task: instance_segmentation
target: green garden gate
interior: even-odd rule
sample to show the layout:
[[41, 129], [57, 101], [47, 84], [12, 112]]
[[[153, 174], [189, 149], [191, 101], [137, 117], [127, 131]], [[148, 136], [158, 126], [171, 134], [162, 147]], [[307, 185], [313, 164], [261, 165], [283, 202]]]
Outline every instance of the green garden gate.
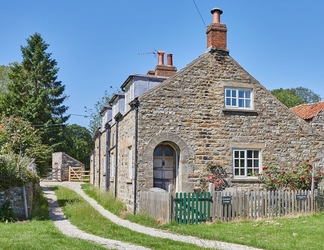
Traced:
[[211, 204], [212, 200], [210, 192], [201, 192], [197, 193], [191, 192], [193, 193], [176, 193], [176, 197], [174, 200], [174, 209], [175, 221], [181, 224], [197, 224], [201, 222], [205, 222], [211, 219]]

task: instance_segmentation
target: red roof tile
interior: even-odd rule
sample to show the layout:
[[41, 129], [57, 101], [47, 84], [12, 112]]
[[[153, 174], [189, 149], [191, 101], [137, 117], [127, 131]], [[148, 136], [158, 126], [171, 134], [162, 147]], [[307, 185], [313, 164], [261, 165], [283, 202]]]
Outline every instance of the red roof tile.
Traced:
[[318, 114], [318, 113], [324, 109], [324, 102], [317, 102], [319, 103], [308, 104], [304, 104], [291, 108], [291, 112], [292, 111], [301, 118], [305, 120], [311, 119], [312, 118]]

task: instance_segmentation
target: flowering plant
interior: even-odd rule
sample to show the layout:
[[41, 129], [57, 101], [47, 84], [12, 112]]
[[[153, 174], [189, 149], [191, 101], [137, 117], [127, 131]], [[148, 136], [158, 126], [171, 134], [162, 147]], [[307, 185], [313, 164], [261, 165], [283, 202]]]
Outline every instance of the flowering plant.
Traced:
[[227, 185], [227, 183], [225, 179], [223, 178], [227, 177], [227, 174], [220, 164], [216, 162], [217, 163], [210, 163], [207, 165], [207, 169], [211, 174], [207, 177], [207, 181], [210, 183], [213, 183], [215, 191], [220, 191], [224, 189]]
[[285, 189], [296, 190], [300, 189], [304, 190], [308, 190], [311, 188], [312, 178], [312, 172], [314, 171], [314, 182], [317, 183], [322, 180], [324, 176], [323, 172], [317, 170], [317, 171], [313, 170], [313, 165], [309, 163], [309, 160], [295, 164], [292, 168], [286, 171], [280, 170], [278, 166], [270, 165], [269, 167], [265, 166], [262, 168], [262, 172], [259, 176], [261, 180], [266, 186], [267, 190]]

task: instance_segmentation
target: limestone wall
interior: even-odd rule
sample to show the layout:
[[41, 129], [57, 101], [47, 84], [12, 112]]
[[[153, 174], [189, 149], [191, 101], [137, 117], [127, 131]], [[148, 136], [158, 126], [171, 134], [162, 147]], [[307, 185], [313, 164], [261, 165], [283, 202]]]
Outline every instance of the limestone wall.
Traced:
[[[6, 200], [10, 200], [13, 211], [17, 216], [21, 218], [25, 218], [25, 209], [24, 205], [23, 188], [21, 187], [12, 187], [5, 190], [0, 190], [0, 208], [4, 204]], [[32, 212], [32, 209], [35, 203], [35, 200], [40, 189], [39, 184], [27, 183], [25, 186], [27, 203], [28, 217], [30, 217]]]

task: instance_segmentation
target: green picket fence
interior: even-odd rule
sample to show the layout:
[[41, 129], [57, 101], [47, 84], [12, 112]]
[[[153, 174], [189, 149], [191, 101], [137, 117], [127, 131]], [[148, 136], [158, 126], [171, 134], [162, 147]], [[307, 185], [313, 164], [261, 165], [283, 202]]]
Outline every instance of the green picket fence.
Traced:
[[210, 192], [205, 192], [197, 193], [191, 192], [193, 193], [176, 193], [176, 197], [174, 200], [174, 211], [175, 221], [181, 224], [197, 224], [201, 222], [205, 222], [211, 220], [211, 204], [212, 200]]

